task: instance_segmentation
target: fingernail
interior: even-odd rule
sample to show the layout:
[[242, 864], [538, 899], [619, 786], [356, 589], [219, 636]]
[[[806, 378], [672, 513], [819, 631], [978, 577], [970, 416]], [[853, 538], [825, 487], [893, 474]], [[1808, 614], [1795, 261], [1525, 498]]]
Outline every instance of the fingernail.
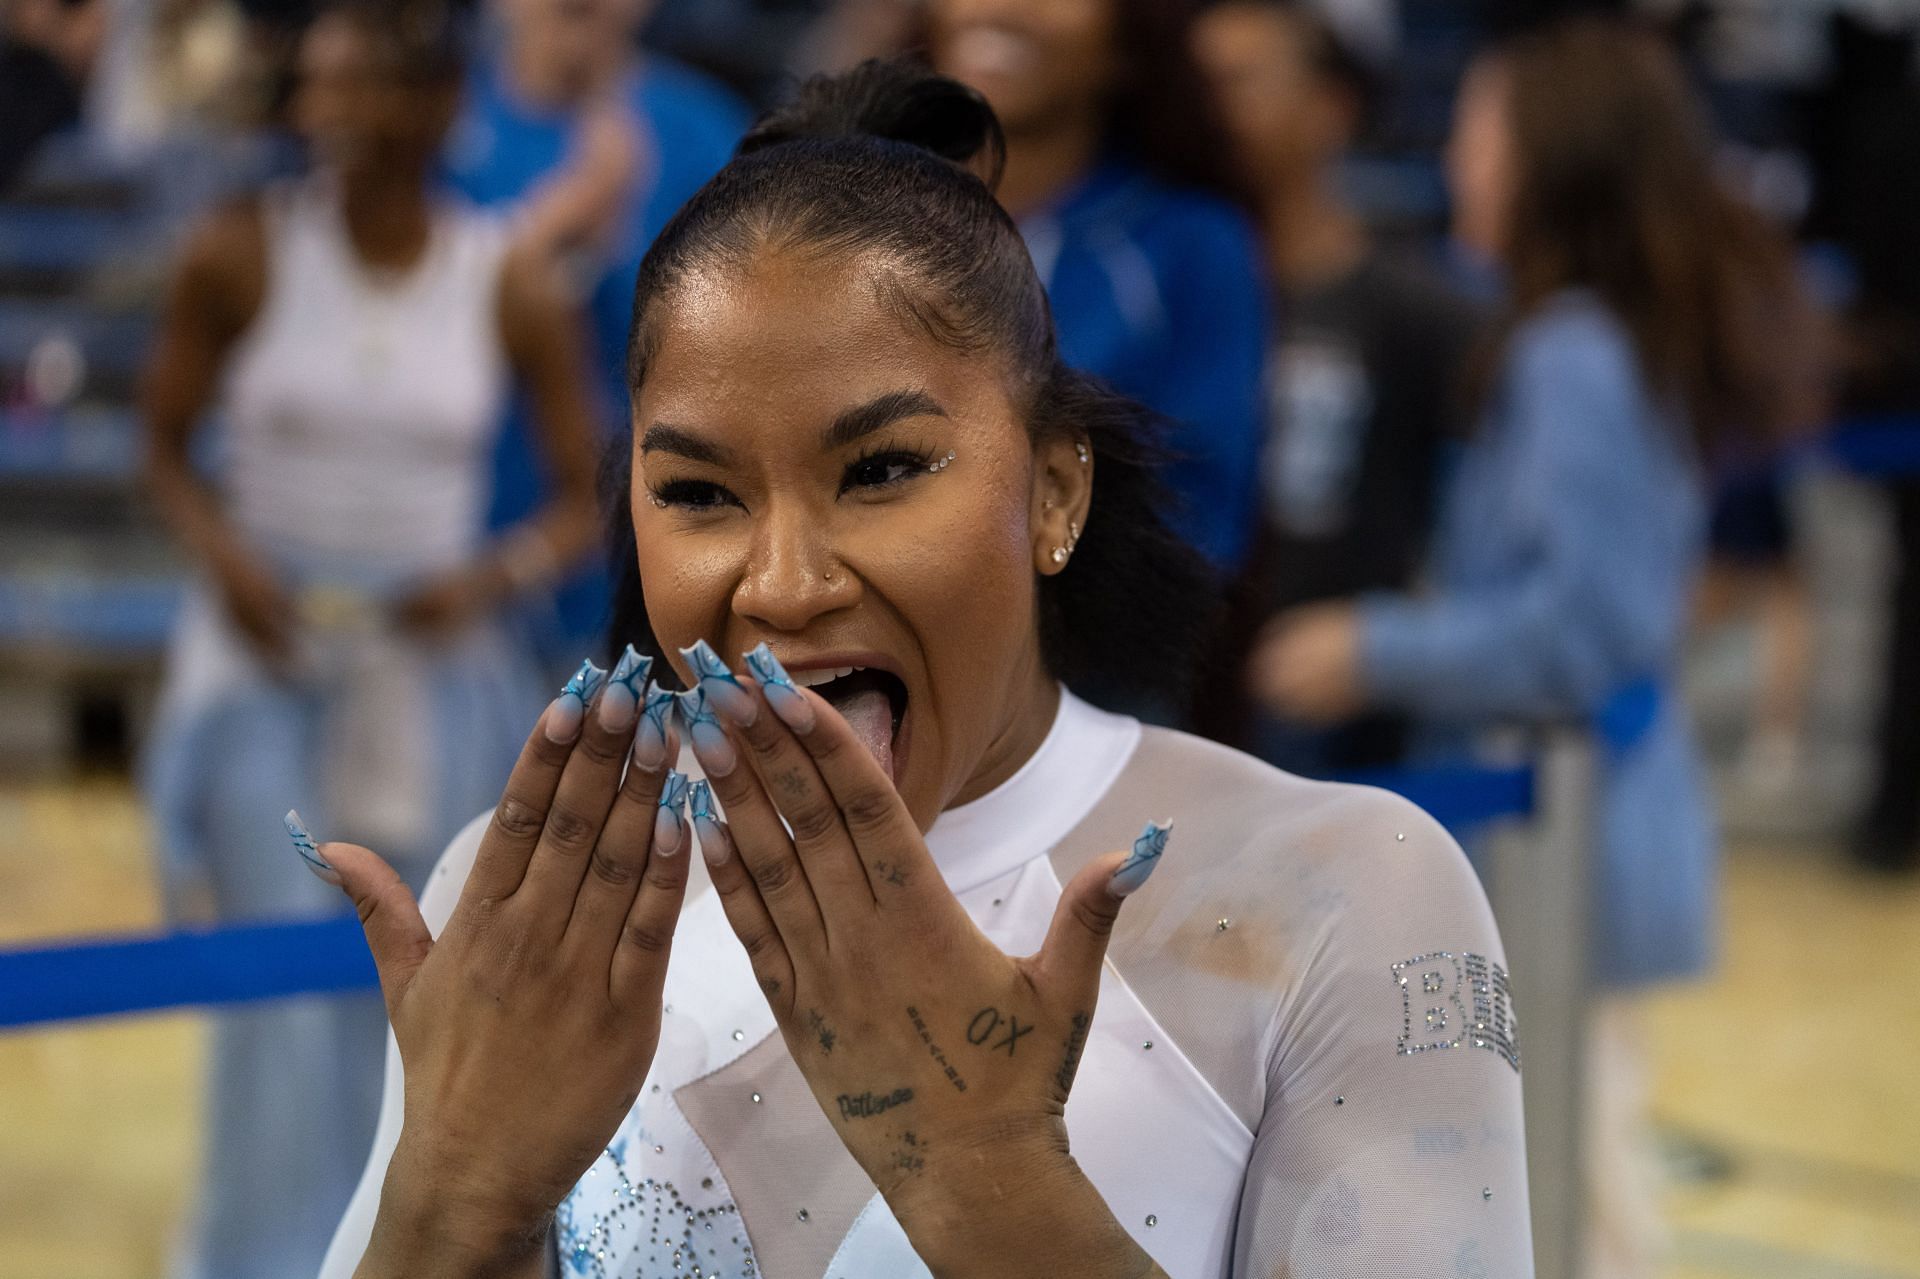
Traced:
[[296, 811], [290, 809], [284, 817], [284, 824], [297, 852], [310, 871], [318, 878], [334, 887], [341, 887], [343, 882], [337, 871], [322, 857], [312, 836]]
[[651, 667], [651, 659], [642, 656], [629, 644], [611, 672], [599, 705], [598, 716], [602, 728], [610, 732], [623, 732], [631, 726], [639, 703], [640, 693]]
[[811, 730], [815, 722], [814, 707], [799, 690], [767, 644], [763, 643], [744, 656], [747, 666], [759, 685], [771, 708], [794, 733], [803, 734]]
[[1163, 823], [1148, 822], [1139, 837], [1134, 841], [1130, 855], [1115, 871], [1109, 880], [1109, 890], [1115, 897], [1125, 898], [1141, 887], [1157, 867], [1168, 840], [1172, 823], [1171, 819]]
[[713, 807], [711, 787], [702, 779], [693, 783], [690, 794], [692, 822], [698, 836], [703, 857], [711, 865], [717, 866], [725, 863], [732, 856], [732, 845], [729, 833], [721, 823]]
[[682, 851], [685, 835], [684, 819], [682, 809], [688, 794], [688, 779], [676, 770], [669, 770], [658, 803], [653, 845], [653, 851], [664, 857], [676, 856]]
[[606, 673], [589, 660], [582, 663], [550, 706], [545, 718], [545, 730], [551, 741], [563, 744], [571, 742], [577, 735], [584, 717], [585, 706], [604, 681]]
[[640, 724], [636, 731], [632, 754], [633, 762], [645, 771], [655, 772], [667, 763], [669, 726], [677, 695], [671, 690], [663, 689], [650, 681], [646, 687]]
[[713, 710], [741, 728], [751, 725], [757, 717], [758, 704], [707, 642], [703, 639], [680, 651], [695, 675], [698, 689], [705, 694]]
[[699, 686], [678, 695], [679, 710], [695, 755], [708, 777], [719, 778], [727, 776], [735, 767], [737, 759], [734, 746], [719, 723], [709, 700], [707, 683], [703, 681]]

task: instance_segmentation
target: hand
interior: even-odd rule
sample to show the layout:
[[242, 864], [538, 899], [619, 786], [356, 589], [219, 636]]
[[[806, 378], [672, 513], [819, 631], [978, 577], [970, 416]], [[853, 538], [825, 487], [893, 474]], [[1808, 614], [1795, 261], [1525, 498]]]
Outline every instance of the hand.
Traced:
[[[1090, 864], [1065, 888], [1044, 947], [1032, 957], [1010, 958], [984, 937], [949, 890], [892, 783], [841, 716], [820, 696], [793, 686], [765, 646], [750, 656], [750, 691], [703, 644], [689, 653], [704, 678], [681, 702], [694, 747], [728, 816], [723, 825], [696, 793], [694, 818], [714, 884], [795, 1060], [841, 1140], [890, 1203], [915, 1245], [937, 1274], [1152, 1274], [1151, 1263], [1125, 1234], [1069, 1157], [1063, 1111], [1093, 1015], [1107, 942], [1122, 900], [1156, 865], [1165, 832], [1151, 831], [1134, 853], [1113, 853]], [[1023, 1239], [1017, 1224], [1038, 1212], [1041, 1223]]]
[[1283, 613], [1264, 628], [1250, 658], [1248, 674], [1250, 692], [1276, 715], [1313, 724], [1332, 724], [1354, 717], [1366, 705], [1359, 670], [1359, 623], [1356, 609], [1348, 602], [1307, 605]]
[[645, 665], [629, 651], [603, 696], [587, 705], [604, 673], [587, 666], [544, 713], [512, 773], [456, 908], [437, 941], [432, 938], [409, 889], [386, 863], [366, 848], [332, 843], [317, 850], [321, 865], [352, 897], [363, 923], [404, 1067], [404, 1124], [389, 1170], [363, 1275], [415, 1274], [423, 1255], [458, 1256], [480, 1273], [540, 1247], [553, 1211], [603, 1149], [636, 1099], [657, 1045], [665, 967], [686, 880], [688, 835], [679, 812], [685, 778], [635, 760], [621, 775], [634, 736], [635, 700]]
[[404, 631], [423, 637], [445, 637], [455, 634], [489, 611], [504, 594], [498, 570], [485, 565], [475, 565], [431, 578], [415, 586], [393, 605], [393, 618]]
[[277, 666], [291, 655], [295, 602], [290, 594], [265, 564], [244, 550], [230, 547], [216, 556], [212, 565], [216, 583], [230, 619], [259, 654]]

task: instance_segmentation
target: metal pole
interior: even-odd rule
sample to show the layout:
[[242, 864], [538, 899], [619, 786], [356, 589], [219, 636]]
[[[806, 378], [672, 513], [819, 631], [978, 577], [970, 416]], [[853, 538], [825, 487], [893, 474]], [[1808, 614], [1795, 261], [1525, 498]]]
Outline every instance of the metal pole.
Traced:
[[1507, 955], [1520, 1038], [1532, 1225], [1538, 1279], [1575, 1279], [1581, 1242], [1585, 1193], [1581, 1148], [1585, 1078], [1585, 1038], [1590, 997], [1588, 963], [1592, 850], [1596, 834], [1594, 749], [1590, 737], [1568, 729], [1545, 733], [1537, 764], [1534, 821], [1494, 840], [1489, 878], [1490, 896]]

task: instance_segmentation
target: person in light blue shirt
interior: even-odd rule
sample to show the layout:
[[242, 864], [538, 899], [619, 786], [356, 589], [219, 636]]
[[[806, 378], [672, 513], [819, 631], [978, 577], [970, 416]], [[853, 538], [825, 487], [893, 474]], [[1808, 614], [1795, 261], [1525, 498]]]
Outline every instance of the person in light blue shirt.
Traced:
[[1025, 0], [1020, 4], [935, 0], [927, 10], [929, 46], [936, 68], [978, 89], [994, 108], [1007, 134], [1007, 163], [996, 193], [1021, 227], [1052, 304], [1063, 357], [1171, 419], [1169, 483], [1177, 500], [1175, 527], [1224, 571], [1237, 570], [1249, 546], [1257, 509], [1257, 463], [1263, 432], [1262, 376], [1268, 329], [1260, 253], [1252, 225], [1230, 199], [1223, 142], [1190, 52], [1191, 5], [1173, 0]]
[[1674, 684], [1707, 535], [1707, 462], [1810, 419], [1819, 407], [1818, 327], [1795, 285], [1787, 244], [1715, 183], [1705, 130], [1670, 52], [1625, 28], [1591, 19], [1529, 35], [1475, 63], [1463, 87], [1449, 158], [1458, 237], [1502, 266], [1512, 288], [1503, 335], [1480, 398], [1480, 419], [1453, 478], [1425, 593], [1376, 595], [1286, 614], [1256, 659], [1255, 691], [1273, 707], [1324, 720], [1368, 704], [1406, 708], [1421, 721], [1429, 755], [1459, 755], [1492, 727], [1519, 722], [1585, 722], [1599, 745], [1599, 795], [1593, 846], [1592, 971], [1600, 991], [1588, 1040], [1588, 1262], [1597, 1274], [1652, 1275], [1656, 1208], [1636, 1147], [1646, 1105], [1635, 992], [1705, 971], [1712, 959], [1717, 841], [1701, 762]]
[[[638, 0], [518, 0], [502, 6], [503, 40], [471, 73], [467, 96], [444, 157], [448, 185], [482, 206], [514, 208], [522, 218], [522, 234], [546, 240], [583, 290], [599, 396], [611, 425], [625, 415], [624, 356], [634, 281], [641, 256], [668, 219], [728, 158], [750, 119], [746, 107], [714, 80], [660, 55], [640, 53], [633, 36], [648, 6]], [[495, 452], [491, 523], [510, 526], [541, 501], [547, 488], [521, 406], [514, 408]], [[541, 646], [570, 654], [603, 624], [608, 598], [604, 564], [594, 564], [560, 590], [556, 621]]]

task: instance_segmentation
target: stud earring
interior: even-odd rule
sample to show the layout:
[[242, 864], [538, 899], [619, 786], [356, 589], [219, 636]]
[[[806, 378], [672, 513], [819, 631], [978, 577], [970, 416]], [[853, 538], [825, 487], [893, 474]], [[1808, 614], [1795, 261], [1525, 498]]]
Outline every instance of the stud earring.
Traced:
[[1090, 452], [1087, 445], [1083, 442], [1076, 442], [1075, 447], [1076, 456], [1082, 465], [1088, 464], [1090, 460]]
[[927, 472], [932, 473], [937, 473], [943, 470], [954, 460], [956, 455], [953, 451], [949, 451], [945, 456], [927, 465]]
[[1069, 552], [1076, 548], [1080, 535], [1081, 530], [1077, 521], [1070, 521], [1069, 526], [1070, 535], [1066, 546]]
[[1068, 551], [1065, 547], [1057, 546], [1050, 552], [1050, 557], [1053, 563], [1057, 565], [1063, 564], [1066, 560], [1068, 556]]

